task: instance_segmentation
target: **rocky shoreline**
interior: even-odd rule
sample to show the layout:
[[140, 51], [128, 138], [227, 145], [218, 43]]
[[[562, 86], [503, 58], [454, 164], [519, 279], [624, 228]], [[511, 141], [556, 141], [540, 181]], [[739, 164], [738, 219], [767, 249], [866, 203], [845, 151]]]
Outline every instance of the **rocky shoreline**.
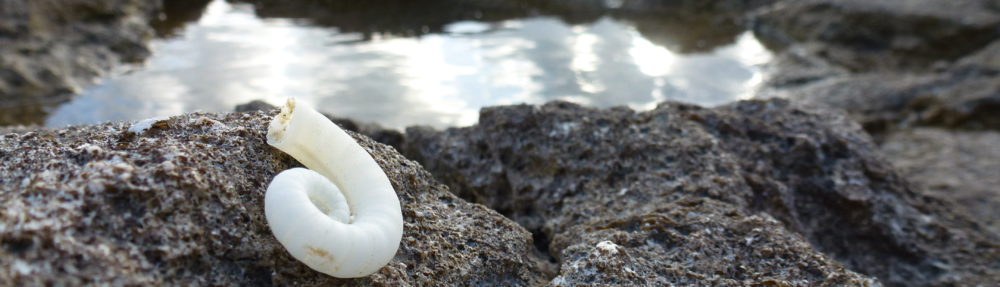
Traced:
[[[1000, 281], [1000, 192], [995, 174], [1000, 162], [1000, 5], [986, 0], [934, 1], [848, 0], [683, 2], [673, 6], [642, 0], [625, 2], [614, 11], [587, 1], [563, 16], [578, 20], [603, 15], [638, 15], [658, 9], [708, 9], [720, 15], [712, 21], [752, 29], [776, 54], [769, 78], [755, 100], [708, 108], [668, 101], [642, 113], [626, 108], [595, 109], [564, 102], [484, 108], [476, 126], [439, 130], [414, 126], [402, 132], [332, 116], [332, 120], [351, 132], [387, 172], [403, 204], [405, 233], [399, 252], [390, 264], [370, 277], [348, 280], [327, 277], [295, 261], [276, 243], [263, 218], [263, 191], [275, 173], [300, 164], [263, 142], [268, 120], [277, 111], [261, 102], [241, 106], [232, 114], [185, 114], [159, 121], [143, 133], [128, 132], [128, 122], [50, 129], [0, 126], [0, 285], [74, 285], [104, 283], [119, 285], [419, 285], [437, 284], [507, 286], [670, 285], [759, 286], [990, 286]], [[148, 52], [144, 45], [153, 31], [148, 21], [162, 8], [157, 1], [107, 0], [60, 5], [50, 1], [8, 1], [0, 5], [0, 95], [5, 95], [0, 125], [37, 122], [23, 101], [38, 103], [38, 111], [64, 100], [72, 90], [124, 61], [141, 60]], [[566, 1], [531, 2], [531, 9], [484, 1], [516, 15], [566, 10]], [[49, 18], [33, 18], [41, 8]]]
[[[703, 284], [738, 286], [759, 284], [840, 286], [988, 284], [1000, 278], [994, 258], [1000, 256], [999, 238], [946, 202], [917, 191], [891, 167], [861, 127], [841, 114], [806, 107], [783, 100], [741, 102], [713, 109], [669, 102], [650, 112], [635, 112], [627, 108], [593, 109], [559, 101], [539, 107], [523, 105], [485, 109], [477, 126], [443, 131], [412, 127], [398, 146], [414, 163], [392, 148], [360, 135], [355, 136], [387, 172], [403, 203], [405, 232], [399, 255], [377, 274], [351, 283], [323, 276], [294, 261], [270, 235], [262, 216], [262, 196], [267, 183], [276, 172], [299, 164], [263, 142], [266, 125], [276, 110], [176, 116], [156, 123], [139, 135], [123, 123], [7, 133], [0, 140], [1, 201], [7, 208], [0, 217], [3, 265], [0, 282], [27, 284], [106, 282], [128, 284], [352, 284], [371, 285], [431, 282], [448, 284], [537, 285], [623, 284], [628, 285]], [[116, 268], [93, 268], [95, 262]], [[218, 270], [199, 266], [227, 266]]]
[[[995, 233], [1000, 230], [1000, 213], [994, 207], [1000, 192], [993, 183], [997, 177], [988, 171], [1000, 152], [1000, 142], [995, 141], [1000, 134], [1000, 6], [996, 2], [971, 0], [950, 2], [924, 1], [862, 1], [818, 0], [776, 5], [763, 13], [754, 31], [782, 49], [772, 65], [773, 75], [758, 98], [777, 97], [824, 108], [844, 111], [870, 133], [890, 161], [915, 184], [915, 189], [955, 203], [956, 211], [969, 214]], [[851, 26], [835, 24], [842, 22], [855, 24]]]

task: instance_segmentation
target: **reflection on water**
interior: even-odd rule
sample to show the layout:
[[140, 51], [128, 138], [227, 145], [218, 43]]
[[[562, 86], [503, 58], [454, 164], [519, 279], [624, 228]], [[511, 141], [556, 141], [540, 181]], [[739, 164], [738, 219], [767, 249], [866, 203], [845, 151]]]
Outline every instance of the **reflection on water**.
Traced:
[[454, 21], [414, 37], [390, 37], [383, 34], [284, 18], [258, 18], [252, 5], [212, 1], [197, 21], [186, 26], [173, 37], [153, 42], [154, 56], [142, 67], [122, 72], [85, 91], [52, 113], [47, 122], [49, 126], [116, 120], [131, 120], [196, 111], [228, 111], [238, 104], [257, 99], [279, 104], [285, 97], [296, 97], [334, 114], [398, 128], [419, 123], [438, 127], [474, 124], [480, 107], [499, 104], [536, 103], [560, 99], [596, 106], [626, 105], [639, 109], [651, 108], [656, 102], [669, 99], [708, 105], [715, 105], [750, 96], [763, 75], [756, 67], [770, 59], [770, 55], [750, 33], [737, 34], [735, 42], [700, 53], [679, 54], [650, 41], [630, 21], [604, 15], [591, 22], [572, 25], [557, 17], [540, 15], [491, 21]]

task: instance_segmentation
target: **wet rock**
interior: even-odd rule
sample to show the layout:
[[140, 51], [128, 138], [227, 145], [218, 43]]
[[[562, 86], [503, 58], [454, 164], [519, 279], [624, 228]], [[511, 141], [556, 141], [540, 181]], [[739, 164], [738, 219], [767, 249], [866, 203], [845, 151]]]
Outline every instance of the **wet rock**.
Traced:
[[806, 42], [819, 42], [832, 51], [845, 49], [850, 52], [832, 52], [824, 55], [830, 60], [855, 72], [876, 69], [926, 70], [938, 61], [951, 61], [982, 48], [1000, 35], [1000, 6], [995, 1], [980, 0], [937, 1], [931, 0], [907, 1], [883, 0], [810, 0], [806, 1], [782, 1], [757, 14], [754, 23], [754, 32], [770, 47], [779, 50], [789, 45]]
[[119, 62], [136, 62], [148, 56], [149, 52], [144, 43], [153, 35], [146, 21], [157, 11], [160, 4], [159, 0], [108, 0], [86, 1], [81, 0], [65, 1], [45, 0], [41, 1], [12, 0], [0, 2], [0, 95], [4, 100], [0, 105], [0, 125], [41, 123], [48, 108], [68, 99], [71, 94], [100, 75], [110, 70], [113, 65]]
[[[940, 284], [986, 284], [1000, 280], [999, 241], [973, 221], [952, 211], [947, 202], [916, 193], [883, 159], [862, 129], [843, 115], [804, 107], [781, 100], [743, 102], [711, 109], [668, 102], [649, 112], [635, 112], [627, 108], [591, 109], [567, 103], [551, 103], [540, 107], [514, 106], [483, 109], [478, 126], [440, 131], [418, 128], [408, 129], [404, 153], [419, 161], [461, 197], [490, 206], [536, 233], [536, 244], [561, 262], [563, 271], [587, 252], [562, 255], [571, 246], [595, 246], [595, 240], [613, 240], [604, 235], [581, 237], [579, 229], [597, 222], [631, 221], [649, 214], [663, 213], [662, 208], [687, 197], [704, 198], [734, 206], [744, 217], [765, 212], [781, 222], [785, 230], [771, 228], [770, 233], [795, 232], [819, 250], [856, 271], [874, 276], [891, 285], [920, 286]], [[626, 251], [634, 262], [639, 254], [667, 264], [682, 264], [670, 253]], [[782, 263], [743, 256], [739, 262], [752, 270], [768, 270], [762, 265]], [[774, 239], [787, 253], [797, 249], [795, 240]], [[868, 282], [848, 274], [826, 282]], [[721, 246], [731, 246], [733, 236], [708, 239]], [[753, 278], [722, 278], [728, 280], [763, 282], [771, 274]], [[823, 259], [814, 262], [829, 272], [840, 270]], [[729, 234], [747, 234], [718, 221]], [[774, 280], [798, 280], [796, 271]], [[726, 215], [720, 208], [715, 213], [706, 217]], [[557, 244], [547, 244], [546, 240], [559, 239]]]
[[1000, 177], [995, 175], [1000, 168], [1000, 131], [961, 131], [922, 127], [891, 133], [882, 144], [880, 149], [899, 171], [924, 192], [957, 202], [957, 211], [966, 212], [983, 223], [995, 233], [1000, 235], [1000, 211], [996, 207], [1000, 206]]
[[386, 171], [401, 200], [405, 227], [400, 249], [390, 264], [371, 276], [350, 280], [335, 279], [314, 271], [292, 258], [271, 235], [264, 217], [263, 195], [270, 179], [280, 171], [298, 165], [292, 158], [265, 144], [265, 132], [271, 115], [260, 112], [224, 114], [190, 114], [153, 122], [146, 128], [131, 132], [127, 123], [112, 123], [52, 130], [21, 131], [0, 136], [0, 223], [0, 286], [97, 284], [120, 285], [366, 285], [399, 286], [445, 284], [474, 284], [511, 286], [538, 285], [545, 279], [542, 266], [533, 255], [532, 235], [513, 222], [481, 205], [468, 203], [451, 194], [416, 163], [404, 158], [393, 149], [353, 133], [359, 142]]

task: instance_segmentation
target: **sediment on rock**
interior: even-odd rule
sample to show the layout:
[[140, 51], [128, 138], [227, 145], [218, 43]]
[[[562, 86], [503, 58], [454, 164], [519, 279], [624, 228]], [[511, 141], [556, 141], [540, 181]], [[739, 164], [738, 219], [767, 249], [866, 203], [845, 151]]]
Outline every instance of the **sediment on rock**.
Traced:
[[[596, 220], [613, 220], [648, 214], [684, 197], [706, 198], [734, 206], [748, 214], [765, 212], [782, 222], [788, 232], [798, 233], [817, 249], [857, 271], [878, 277], [885, 284], [915, 286], [956, 283], [993, 282], [1000, 278], [997, 241], [975, 223], [956, 213], [945, 202], [916, 193], [880, 156], [872, 142], [857, 124], [840, 114], [807, 108], [781, 100], [741, 102], [712, 109], [668, 102], [649, 112], [635, 112], [627, 108], [591, 109], [568, 103], [552, 103], [541, 106], [510, 106], [483, 109], [477, 126], [436, 131], [425, 128], [408, 128], [404, 153], [419, 161], [461, 197], [491, 206], [545, 239], [553, 239], [579, 225]], [[574, 241], [541, 247], [557, 258]]]
[[269, 180], [280, 171], [298, 165], [293, 159], [264, 143], [270, 114], [251, 112], [227, 114], [190, 114], [157, 121], [141, 132], [130, 132], [127, 123], [114, 123], [49, 130], [21, 131], [0, 136], [0, 191], [0, 243], [0, 285], [70, 285], [93, 284], [128, 285], [371, 285], [482, 284], [512, 286], [539, 285], [546, 278], [544, 264], [535, 257], [531, 234], [510, 220], [481, 205], [468, 203], [451, 194], [416, 163], [405, 159], [391, 148], [356, 134], [352, 134], [386, 172], [401, 201], [405, 227], [399, 251], [388, 265], [369, 277], [349, 280], [337, 279], [312, 270], [291, 257], [270, 233], [264, 217], [263, 196]]

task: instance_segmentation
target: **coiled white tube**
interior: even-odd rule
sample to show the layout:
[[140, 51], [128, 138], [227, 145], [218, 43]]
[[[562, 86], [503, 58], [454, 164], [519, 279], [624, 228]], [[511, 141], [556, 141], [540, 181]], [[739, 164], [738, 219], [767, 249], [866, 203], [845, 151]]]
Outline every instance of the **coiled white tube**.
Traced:
[[388, 178], [376, 162], [354, 139], [317, 111], [297, 104], [290, 98], [270, 123], [267, 138], [267, 143], [290, 155], [309, 169], [295, 168], [280, 172], [269, 185], [265, 197], [265, 213], [268, 224], [275, 236], [291, 255], [314, 270], [339, 278], [363, 277], [376, 272], [393, 258], [401, 240], [403, 224], [400, 202]]

